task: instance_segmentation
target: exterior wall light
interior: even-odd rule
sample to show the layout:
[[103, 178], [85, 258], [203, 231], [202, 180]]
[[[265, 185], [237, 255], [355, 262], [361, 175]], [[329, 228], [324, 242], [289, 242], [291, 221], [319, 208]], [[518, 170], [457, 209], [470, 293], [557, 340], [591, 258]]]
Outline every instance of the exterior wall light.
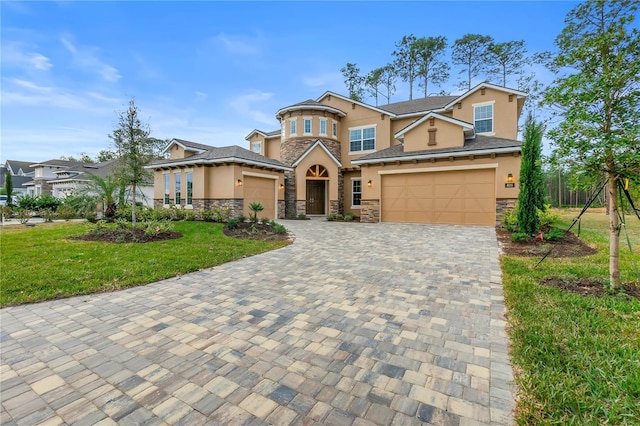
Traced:
[[513, 174], [511, 173], [510, 172], [507, 176], [507, 183], [513, 183], [514, 181]]
[[372, 181], [370, 180], [368, 180], [367, 185], [368, 187], [372, 187]]
[[285, 187], [284, 184], [280, 184], [279, 187], [280, 190], [284, 190]]
[[243, 181], [241, 179], [237, 179], [237, 186], [241, 186], [243, 185]]

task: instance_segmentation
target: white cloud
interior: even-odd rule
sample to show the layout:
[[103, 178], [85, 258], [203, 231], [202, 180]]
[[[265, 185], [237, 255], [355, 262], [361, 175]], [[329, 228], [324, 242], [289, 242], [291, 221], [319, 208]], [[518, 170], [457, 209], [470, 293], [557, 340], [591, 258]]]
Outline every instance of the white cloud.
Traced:
[[275, 123], [275, 119], [272, 113], [266, 113], [257, 108], [258, 104], [267, 101], [273, 97], [273, 93], [263, 92], [257, 90], [237, 97], [228, 103], [238, 112], [238, 113], [254, 121], [265, 124], [274, 125]]
[[77, 92], [61, 87], [44, 86], [27, 80], [14, 78], [4, 80], [2, 87], [2, 94], [1, 101], [2, 105], [16, 107], [22, 106], [37, 107], [53, 107], [103, 113], [108, 111], [112, 111], [115, 106], [122, 102], [118, 99], [106, 96], [95, 92]]
[[117, 82], [121, 77], [118, 69], [106, 63], [99, 58], [97, 48], [88, 46], [78, 46], [71, 41], [69, 36], [61, 36], [60, 41], [67, 50], [72, 54], [74, 63], [85, 70], [96, 73], [103, 79], [110, 82]]
[[197, 91], [194, 92], [198, 100], [203, 100], [208, 98], [208, 94], [203, 92]]
[[12, 65], [30, 70], [34, 69], [36, 70], [45, 71], [49, 69], [53, 66], [49, 58], [38, 52], [30, 51], [31, 49], [21, 43], [12, 42], [8, 42], [3, 45], [2, 63], [5, 64]]
[[216, 44], [221, 45], [230, 53], [237, 55], [257, 55], [261, 53], [262, 38], [259, 34], [253, 37], [227, 35], [226, 33], [221, 33], [212, 39]]

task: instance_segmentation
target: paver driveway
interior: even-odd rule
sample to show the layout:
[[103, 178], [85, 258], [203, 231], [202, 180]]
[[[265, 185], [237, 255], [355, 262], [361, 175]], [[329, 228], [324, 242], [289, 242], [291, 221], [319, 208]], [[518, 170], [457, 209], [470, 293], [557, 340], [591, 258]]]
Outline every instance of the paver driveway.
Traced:
[[512, 378], [507, 356], [497, 243], [493, 229], [484, 227], [384, 224], [331, 223], [316, 220], [286, 222], [297, 238], [294, 244], [285, 248], [207, 270], [124, 291], [3, 309], [1, 314], [1, 424], [114, 424], [341, 424], [511, 424], [514, 401], [508, 385]]

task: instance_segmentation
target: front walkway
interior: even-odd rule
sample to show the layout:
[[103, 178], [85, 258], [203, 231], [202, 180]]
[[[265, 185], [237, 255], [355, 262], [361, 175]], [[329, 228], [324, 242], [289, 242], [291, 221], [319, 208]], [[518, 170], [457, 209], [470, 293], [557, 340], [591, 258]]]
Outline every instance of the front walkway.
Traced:
[[295, 243], [282, 249], [135, 289], [3, 309], [1, 313], [1, 424], [185, 424], [391, 424], [408, 425], [423, 422], [438, 425], [511, 424], [514, 402], [510, 387], [512, 375], [508, 361], [497, 243], [493, 228], [425, 225], [334, 223], [313, 220], [284, 222], [296, 237]]

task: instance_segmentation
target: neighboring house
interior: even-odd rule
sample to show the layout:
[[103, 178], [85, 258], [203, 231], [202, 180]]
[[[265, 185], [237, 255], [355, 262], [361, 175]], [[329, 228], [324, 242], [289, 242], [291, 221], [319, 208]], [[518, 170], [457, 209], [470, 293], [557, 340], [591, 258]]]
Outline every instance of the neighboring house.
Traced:
[[[518, 121], [526, 97], [525, 93], [483, 82], [460, 96], [436, 96], [375, 107], [328, 91], [315, 100], [309, 100], [280, 109], [276, 114], [281, 126], [279, 130], [268, 132], [255, 129], [247, 137], [251, 150], [234, 147], [218, 148], [174, 139], [167, 148], [172, 158], [149, 166], [155, 170], [155, 206], [178, 204], [189, 208], [207, 208], [218, 205], [231, 205], [236, 213], [245, 210], [248, 202], [264, 200], [277, 207], [266, 216], [273, 217], [354, 213], [364, 222], [406, 222], [495, 225], [505, 207], [513, 205], [517, 199], [521, 144], [517, 139]], [[254, 183], [254, 176], [263, 181]]]
[[28, 193], [27, 188], [22, 185], [28, 182], [32, 181], [35, 173], [34, 169], [29, 166], [33, 163], [29, 162], [10, 160], [6, 160], [5, 164], [0, 166], [0, 187], [4, 187], [7, 172], [10, 173], [12, 177], [12, 181], [14, 197], [19, 197]]
[[249, 216], [248, 205], [252, 202], [260, 202], [264, 208], [260, 217], [275, 218], [283, 218], [285, 213], [284, 194], [284, 173], [294, 170], [278, 161], [237, 146], [215, 147], [173, 138], [163, 152], [170, 155], [168, 159], [157, 161], [146, 167], [154, 169], [154, 207], [167, 207], [174, 206], [186, 209], [198, 210], [216, 208], [229, 208], [233, 217], [242, 214]]
[[[75, 194], [87, 184], [91, 181], [89, 174], [93, 174], [104, 178], [109, 175], [113, 176], [117, 160], [111, 160], [100, 163], [86, 163], [55, 159], [38, 163], [32, 164], [34, 171], [34, 176], [27, 182], [22, 185], [26, 186], [29, 194], [34, 196], [43, 195], [51, 195], [57, 198], [63, 199], [68, 196]], [[137, 200], [148, 206], [153, 206], [153, 187], [151, 181], [149, 183], [140, 187]], [[126, 197], [130, 200], [130, 196]]]

